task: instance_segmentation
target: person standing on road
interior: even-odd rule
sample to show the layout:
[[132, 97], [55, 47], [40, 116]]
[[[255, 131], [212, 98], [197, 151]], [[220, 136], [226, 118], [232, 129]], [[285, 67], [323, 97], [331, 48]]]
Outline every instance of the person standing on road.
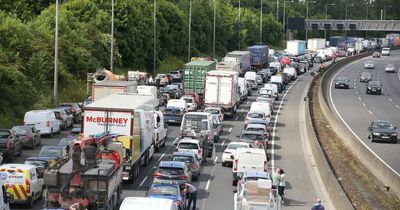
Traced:
[[281, 168], [276, 168], [275, 172], [273, 172], [272, 177], [272, 187], [273, 189], [277, 189], [278, 184], [279, 185], [280, 169]]
[[282, 202], [283, 204], [284, 191], [286, 186], [285, 175], [285, 174], [283, 170], [284, 169], [280, 169], [278, 178], [279, 182], [278, 187], [278, 193], [282, 198]]
[[324, 206], [321, 204], [321, 202], [320, 198], [317, 198], [316, 202], [311, 209], [312, 210], [325, 210]]
[[192, 210], [194, 210], [196, 209], [197, 197], [197, 188], [192, 185], [189, 183], [184, 183], [186, 184], [182, 184], [182, 189], [183, 187], [184, 191], [188, 197], [188, 202], [187, 209], [190, 210], [190, 207], [193, 201], [193, 206]]

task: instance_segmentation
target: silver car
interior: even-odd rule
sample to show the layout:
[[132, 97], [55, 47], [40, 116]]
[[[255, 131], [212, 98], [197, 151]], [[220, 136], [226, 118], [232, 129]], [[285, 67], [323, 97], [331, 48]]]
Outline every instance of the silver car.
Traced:
[[360, 77], [360, 82], [365, 83], [366, 83], [372, 80], [372, 76], [370, 72], [363, 72]]
[[395, 65], [393, 64], [387, 64], [385, 68], [385, 72], [395, 73]]
[[364, 64], [364, 68], [367, 69], [374, 69], [374, 62], [372, 61], [366, 61]]

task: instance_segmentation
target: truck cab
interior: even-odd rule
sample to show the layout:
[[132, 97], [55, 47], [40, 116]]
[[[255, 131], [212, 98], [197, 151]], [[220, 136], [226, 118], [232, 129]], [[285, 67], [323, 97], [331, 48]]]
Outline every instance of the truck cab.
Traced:
[[159, 151], [160, 147], [166, 146], [165, 145], [167, 137], [167, 132], [168, 126], [164, 121], [164, 116], [162, 112], [160, 111], [155, 111], [154, 114], [155, 127], [154, 131], [155, 145], [155, 150], [158, 151]]

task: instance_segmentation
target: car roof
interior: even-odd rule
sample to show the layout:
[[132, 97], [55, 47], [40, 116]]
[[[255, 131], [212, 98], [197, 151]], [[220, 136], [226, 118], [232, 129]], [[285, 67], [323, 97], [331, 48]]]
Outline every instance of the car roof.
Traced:
[[184, 168], [186, 164], [184, 162], [170, 161], [162, 161], [159, 163], [159, 167], [169, 167], [180, 168]]
[[183, 137], [185, 138], [180, 139], [179, 144], [182, 143], [189, 143], [198, 144], [200, 140], [199, 139], [187, 138]]
[[250, 123], [249, 125], [248, 123], [246, 128], [263, 128], [264, 130], [265, 126], [264, 124], [254, 124]]
[[41, 150], [48, 149], [60, 149], [60, 150], [65, 148], [61, 146], [43, 146]]
[[40, 157], [34, 156], [36, 157], [30, 157], [25, 160], [38, 161], [43, 161], [48, 162], [50, 160], [57, 159], [54, 157]]
[[252, 131], [242, 130], [241, 134], [253, 134], [264, 135], [259, 131]]
[[233, 144], [242, 145], [251, 145], [249, 143], [245, 142], [230, 142], [228, 145], [228, 146]]
[[393, 124], [389, 121], [385, 120], [374, 120], [373, 123], [388, 123]]
[[33, 168], [37, 168], [38, 167], [28, 164], [12, 163], [10, 164], [4, 164], [0, 166], [0, 169], [16, 169], [29, 170]]
[[260, 171], [254, 171], [249, 170], [245, 171], [242, 177], [242, 178], [251, 177], [268, 178], [266, 179], [270, 178], [270, 176], [268, 172]]

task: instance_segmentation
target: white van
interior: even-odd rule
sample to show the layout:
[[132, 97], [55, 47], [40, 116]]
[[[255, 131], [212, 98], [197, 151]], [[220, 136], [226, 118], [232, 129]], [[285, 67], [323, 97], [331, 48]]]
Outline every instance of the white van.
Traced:
[[186, 112], [188, 111], [188, 106], [186, 101], [181, 99], [170, 99], [170, 101], [169, 99], [166, 107], [176, 107], [182, 109]]
[[295, 80], [297, 77], [297, 72], [295, 68], [293, 67], [287, 67], [285, 68], [284, 68], [283, 72], [285, 73], [289, 76], [291, 80]]
[[43, 183], [43, 179], [37, 167], [33, 165], [23, 164], [5, 164], [0, 166], [0, 176], [2, 180], [5, 187], [4, 190], [12, 195], [11, 203], [26, 204], [31, 208], [33, 207], [35, 200], [39, 199], [42, 195]]
[[33, 110], [25, 113], [24, 120], [24, 125], [29, 125], [33, 126], [40, 131], [42, 135], [48, 135], [52, 137], [54, 133], [59, 133], [60, 131], [60, 126], [61, 128], [60, 122], [56, 117], [54, 110]]
[[256, 72], [250, 71], [249, 71], [245, 73], [244, 78], [248, 80], [252, 80], [256, 82], [256, 78], [257, 76]]
[[157, 91], [157, 87], [153, 86], [151, 86], [139, 85], [138, 87], [137, 85], [137, 90], [138, 94], [145, 95], [149, 95], [153, 97], [154, 99], [154, 108], [158, 110], [159, 105], [159, 101]]
[[262, 102], [253, 102], [250, 107], [250, 112], [263, 112], [265, 114], [267, 122], [270, 123], [271, 121], [271, 117], [272, 111], [271, 106], [272, 108], [271, 104]]
[[254, 148], [237, 148], [235, 155], [232, 155], [231, 158], [234, 158], [233, 163], [232, 169], [233, 177], [233, 185], [235, 185], [239, 179], [241, 175], [243, 175], [244, 172], [249, 170], [254, 171], [261, 171], [268, 172], [268, 162], [265, 150], [264, 149]]
[[130, 210], [134, 209], [147, 210], [178, 210], [177, 206], [176, 205], [173, 200], [164, 198], [160, 198], [142, 197], [126, 197], [121, 204], [119, 210]]
[[247, 100], [248, 92], [249, 91], [247, 85], [246, 79], [244, 78], [239, 77], [238, 80], [238, 84], [240, 89], [241, 95], [241, 101], [243, 101]]
[[270, 84], [266, 84], [265, 83], [264, 88], [271, 89], [276, 100], [278, 100], [279, 97], [278, 92], [278, 88], [276, 84], [274, 84], [268, 83]]

